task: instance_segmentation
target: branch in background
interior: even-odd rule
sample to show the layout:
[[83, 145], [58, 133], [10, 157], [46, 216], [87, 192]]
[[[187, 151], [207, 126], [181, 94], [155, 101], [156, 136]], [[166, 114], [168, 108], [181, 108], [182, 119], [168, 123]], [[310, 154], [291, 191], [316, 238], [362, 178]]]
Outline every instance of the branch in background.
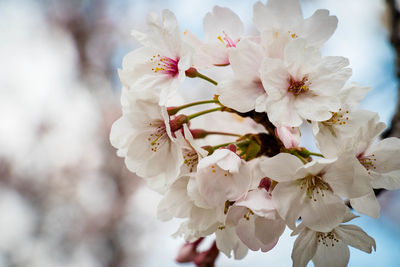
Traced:
[[[399, 29], [400, 25], [400, 13], [398, 9], [396, 4], [396, 0], [386, 0], [390, 18], [390, 40], [395, 50], [396, 54], [396, 74], [398, 79], [400, 80], [400, 33]], [[400, 137], [400, 87], [398, 87], [398, 91], [397, 104], [395, 111], [394, 117], [392, 118], [391, 125], [382, 135], [383, 138], [392, 137]]]

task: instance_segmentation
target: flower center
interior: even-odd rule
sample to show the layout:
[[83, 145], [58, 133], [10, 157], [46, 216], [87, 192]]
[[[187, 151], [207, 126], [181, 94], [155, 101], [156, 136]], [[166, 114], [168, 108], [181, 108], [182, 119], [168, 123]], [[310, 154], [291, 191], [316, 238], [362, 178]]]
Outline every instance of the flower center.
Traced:
[[349, 117], [347, 116], [349, 112], [348, 110], [343, 111], [341, 108], [340, 108], [338, 112], [334, 112], [329, 120], [323, 122], [323, 124], [328, 125], [326, 126], [341, 125], [345, 125], [347, 120], [349, 120]]
[[320, 173], [320, 175], [313, 176], [311, 175], [301, 179], [297, 180], [301, 190], [305, 189], [306, 196], [310, 199], [312, 199], [317, 202], [316, 194], [320, 194], [320, 192], [322, 197], [324, 197], [325, 196], [324, 191], [332, 191], [332, 190], [329, 184], [324, 181], [323, 180]]
[[155, 73], [160, 73], [167, 74], [173, 77], [177, 75], [179, 73], [178, 66], [179, 58], [175, 59], [170, 58], [168, 57], [160, 56], [160, 54], [158, 54], [151, 57], [150, 60], [154, 65], [152, 69]]
[[164, 144], [169, 138], [167, 134], [165, 125], [163, 122], [159, 122], [155, 121], [157, 122], [150, 122], [149, 125], [151, 127], [156, 127], [154, 132], [151, 133], [147, 139], [153, 152], [157, 152], [160, 146]]
[[309, 91], [309, 87], [307, 87], [311, 84], [309, 81], [307, 76], [303, 77], [302, 80], [298, 81], [297, 81], [292, 77], [289, 78], [289, 85], [287, 90], [293, 94], [293, 95], [297, 96], [303, 93], [305, 93]]
[[362, 154], [357, 157], [359, 161], [364, 167], [368, 172], [368, 174], [371, 174], [370, 170], [372, 170], [376, 169], [376, 165], [375, 167], [374, 163], [376, 160], [375, 156], [376, 155], [372, 154], [368, 156], [363, 156]]
[[336, 236], [334, 232], [325, 233], [319, 232], [317, 234], [318, 243], [321, 243], [327, 247], [332, 246], [330, 247], [334, 247], [335, 243], [338, 243], [339, 241]]
[[231, 47], [236, 47], [236, 43], [240, 40], [238, 40], [235, 42], [232, 38], [228, 36], [224, 30], [223, 33], [224, 37], [218, 36], [217, 39], [228, 48]]

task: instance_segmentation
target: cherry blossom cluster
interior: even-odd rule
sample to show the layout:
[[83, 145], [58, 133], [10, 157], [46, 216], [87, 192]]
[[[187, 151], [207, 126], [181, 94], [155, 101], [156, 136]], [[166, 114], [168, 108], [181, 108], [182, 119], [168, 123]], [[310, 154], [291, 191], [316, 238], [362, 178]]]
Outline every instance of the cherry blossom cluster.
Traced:
[[[204, 41], [189, 31], [181, 32], [174, 14], [165, 9], [160, 16], [149, 14], [146, 31], [133, 30], [132, 35], [143, 45], [125, 56], [119, 76], [123, 86], [121, 99], [123, 115], [113, 124], [110, 139], [119, 156], [124, 157], [127, 168], [147, 181], [148, 186], [163, 194], [157, 213], [160, 220], [184, 219], [174, 236], [183, 236], [188, 243], [183, 246], [177, 258], [178, 262], [193, 262], [200, 266], [206, 262], [213, 264], [219, 251], [236, 259], [244, 258], [248, 250], [267, 252], [275, 247], [287, 226], [296, 238], [292, 253], [293, 266], [306, 266], [311, 259], [316, 266], [346, 266], [349, 259], [349, 245], [371, 254], [376, 242], [359, 227], [346, 223], [357, 217], [349, 207], [362, 214], [377, 218], [381, 210], [373, 189], [382, 188], [391, 190], [400, 188], [400, 140], [396, 138], [376, 140], [385, 127], [375, 112], [358, 109], [358, 105], [370, 88], [348, 83], [352, 71], [346, 58], [337, 56], [322, 56], [320, 49], [336, 30], [338, 20], [326, 10], [317, 10], [310, 18], [304, 18], [298, 0], [269, 0], [266, 4], [259, 2], [254, 4], [253, 21], [258, 34], [248, 35], [240, 18], [228, 8], [216, 6], [204, 18]], [[214, 92], [214, 98], [189, 103], [184, 101], [181, 89], [187, 78], [201, 78]], [[312, 152], [300, 146], [300, 126], [310, 126], [319, 152]], [[199, 253], [196, 246], [207, 236], [215, 236], [215, 242], [209, 250]], [[201, 73], [212, 73], [217, 69], [230, 70], [219, 82]], [[206, 129], [212, 125], [224, 131], [227, 125], [235, 125], [239, 132], [211, 131]], [[194, 127], [199, 116], [206, 118], [198, 129]], [[221, 113], [227, 115], [219, 122], [211, 117]], [[211, 145], [216, 139], [219, 143]]]

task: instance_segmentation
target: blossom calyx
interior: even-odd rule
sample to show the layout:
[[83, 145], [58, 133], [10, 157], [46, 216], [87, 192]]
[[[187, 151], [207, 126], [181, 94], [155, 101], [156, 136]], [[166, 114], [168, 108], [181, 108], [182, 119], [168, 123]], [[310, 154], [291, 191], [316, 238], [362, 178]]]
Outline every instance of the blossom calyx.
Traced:
[[170, 122], [171, 132], [174, 132], [182, 128], [184, 124], [188, 123], [189, 122], [189, 118], [185, 115], [182, 114], [177, 116], [172, 120]]

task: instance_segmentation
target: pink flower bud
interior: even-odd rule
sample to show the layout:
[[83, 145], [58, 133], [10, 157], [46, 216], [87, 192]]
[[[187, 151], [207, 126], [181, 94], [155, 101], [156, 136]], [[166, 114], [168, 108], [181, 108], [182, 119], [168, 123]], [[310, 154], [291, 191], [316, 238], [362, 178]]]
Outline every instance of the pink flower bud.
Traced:
[[197, 254], [193, 261], [198, 267], [211, 267], [215, 266], [215, 261], [219, 254], [219, 251], [216, 245], [216, 244], [215, 240], [212, 246], [211, 246], [209, 250]]
[[282, 142], [287, 149], [292, 148], [294, 148], [298, 146], [300, 142], [300, 135], [301, 137], [300, 131], [298, 127], [292, 127], [280, 126], [282, 127], [277, 127], [275, 130], [275, 134], [279, 137]]
[[183, 263], [192, 262], [194, 259], [199, 253], [197, 252], [197, 248], [204, 238], [199, 238], [199, 239], [195, 241], [190, 243], [186, 243], [181, 247], [175, 260], [175, 261], [179, 263]]

